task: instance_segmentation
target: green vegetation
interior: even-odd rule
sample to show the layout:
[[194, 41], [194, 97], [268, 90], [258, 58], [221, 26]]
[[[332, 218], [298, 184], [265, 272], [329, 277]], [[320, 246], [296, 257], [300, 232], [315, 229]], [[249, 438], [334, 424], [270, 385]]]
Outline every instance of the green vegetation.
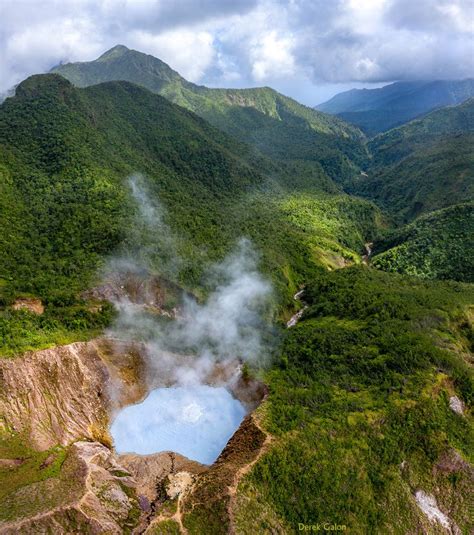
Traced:
[[389, 233], [383, 238], [375, 242], [372, 264], [379, 269], [417, 276], [421, 278], [440, 279], [449, 279], [474, 283], [474, 203], [467, 203], [454, 206], [419, 217], [412, 223]]
[[43, 349], [57, 345], [63, 345], [97, 336], [109, 325], [114, 314], [112, 304], [104, 303], [100, 305], [100, 310], [91, 310], [90, 306], [79, 300], [71, 300], [70, 304], [60, 305], [56, 302], [48, 303], [44, 314], [40, 315], [24, 310], [16, 310], [6, 307], [0, 313], [0, 336], [1, 344], [0, 349], [2, 356], [13, 356], [31, 350]]
[[361, 257], [353, 251], [362, 251], [365, 242], [375, 237], [384, 225], [382, 214], [365, 201], [345, 195], [335, 196], [318, 196], [301, 194], [284, 197], [279, 203], [279, 207], [284, 218], [290, 221], [306, 235], [306, 240], [313, 254], [319, 259], [315, 263], [324, 265], [329, 268], [340, 267], [353, 262], [358, 263]]
[[[0, 465], [0, 503], [10, 493], [15, 491], [22, 487], [38, 481], [43, 481], [49, 478], [58, 477], [62, 465], [67, 453], [65, 448], [57, 446], [49, 450], [39, 452], [28, 447], [20, 437], [14, 434], [2, 433], [0, 435], [0, 457], [5, 463]], [[2, 515], [3, 518], [5, 513], [3, 510]]]
[[188, 82], [164, 62], [152, 56], [118, 45], [105, 53], [95, 61], [60, 65], [51, 70], [64, 77], [80, 88], [111, 81], [128, 81], [146, 88], [155, 93], [161, 94], [171, 101], [193, 111], [199, 115], [214, 114], [216, 122], [220, 115], [234, 111], [240, 107], [250, 109], [259, 113], [254, 116], [261, 119], [265, 116], [297, 126], [309, 127], [321, 133], [334, 134], [349, 138], [363, 138], [359, 130], [338, 119], [316, 111], [280, 94], [268, 87], [248, 89], [229, 89], [209, 88]]
[[462, 357], [472, 351], [472, 336], [468, 340], [469, 325], [466, 321], [466, 307], [474, 301], [473, 287], [458, 284], [426, 283], [365, 268], [349, 268], [331, 273], [322, 273], [308, 285], [304, 298], [309, 306], [301, 322], [287, 332], [277, 364], [267, 375], [270, 392], [266, 427], [276, 438], [275, 445], [256, 465], [242, 489], [253, 500], [264, 504], [296, 532], [299, 522], [310, 524], [321, 522], [345, 524], [351, 533], [406, 533], [419, 523], [421, 515], [412, 497], [418, 488], [433, 494], [466, 534], [472, 527], [468, 501], [470, 483], [468, 469], [457, 468], [448, 473], [433, 467], [454, 449], [472, 463], [474, 438], [470, 416], [460, 417], [450, 410], [447, 398], [455, 393], [469, 404], [474, 396], [472, 369]]
[[179, 525], [176, 521], [172, 520], [163, 520], [156, 524], [155, 524], [148, 530], [151, 535], [180, 535], [181, 531]]
[[[43, 346], [51, 342], [79, 339], [103, 326], [107, 317], [88, 313], [79, 293], [93, 284], [106, 257], [135, 246], [137, 238], [131, 230], [137, 209], [131, 198], [126, 177], [138, 170], [146, 176], [144, 180], [152, 198], [159, 198], [165, 209], [164, 220], [178, 238], [172, 251], [166, 249], [166, 239], [156, 235], [153, 242], [155, 269], [188, 289], [199, 290], [203, 271], [211, 262], [222, 258], [242, 235], [252, 238], [260, 251], [267, 274], [274, 279], [283, 303], [291, 301], [292, 292], [317, 265], [338, 266], [344, 257], [356, 261], [367, 234], [372, 234], [377, 211], [370, 203], [344, 196], [319, 165], [290, 161], [280, 165], [216, 129], [193, 114], [144, 89], [126, 82], [114, 82], [79, 90], [57, 75], [33, 76], [19, 85], [16, 97], [7, 99], [0, 108], [0, 137], [2, 144], [0, 155], [0, 226], [8, 230], [0, 238], [0, 301], [4, 308], [0, 313], [3, 354]], [[15, 299], [27, 293], [39, 298], [47, 305], [45, 316], [38, 318], [7, 310]], [[165, 257], [175, 253], [182, 259], [179, 272], [167, 272]], [[295, 209], [302, 202], [313, 221], [310, 227], [295, 215]], [[351, 232], [346, 236], [340, 225], [341, 210]]]
[[273, 158], [288, 160], [301, 160], [322, 166], [327, 174], [336, 181], [348, 180], [359, 173], [359, 166], [365, 162], [367, 155], [364, 145], [364, 136], [358, 129], [336, 118], [313, 110], [267, 87], [248, 89], [223, 89], [198, 86], [187, 81], [159, 59], [119, 45], [108, 51], [95, 61], [61, 65], [52, 70], [81, 88], [107, 81], [122, 80], [133, 82], [165, 97], [170, 101], [192, 111], [223, 131], [253, 146]]
[[0, 458], [2, 462], [0, 466], [0, 519], [4, 520], [20, 518], [25, 514], [25, 503], [10, 498], [30, 486], [38, 491], [30, 493], [28, 505], [29, 510], [35, 513], [44, 508], [46, 503], [51, 503], [53, 507], [60, 504], [67, 497], [63, 494], [57, 493], [39, 495], [40, 488], [45, 490], [61, 478], [62, 468], [68, 453], [67, 448], [56, 446], [48, 450], [39, 452], [27, 445], [25, 438], [11, 432], [2, 430], [0, 434]]
[[[159, 59], [118, 45], [94, 61], [62, 65], [53, 70], [81, 88], [109, 80], [127, 80], [139, 84], [196, 113], [223, 131], [251, 145], [278, 164], [278, 170], [262, 158], [256, 166], [265, 175], [277, 178], [287, 192], [289, 188], [314, 194], [315, 188], [328, 193], [337, 193], [337, 184], [342, 185], [347, 192], [369, 198], [390, 214], [396, 224], [408, 223], [420, 215], [474, 199], [473, 146], [474, 102], [472, 98], [459, 105], [440, 109], [373, 139], [365, 147], [363, 134], [337, 118], [303, 106], [269, 88], [242, 89], [220, 89], [203, 87], [188, 82]], [[414, 82], [398, 83], [371, 91], [353, 91], [341, 94], [318, 108], [331, 113], [346, 112], [368, 114], [368, 120], [382, 121], [385, 126], [403, 122], [444, 104], [456, 104], [470, 98], [472, 91], [472, 80], [457, 82]], [[324, 233], [325, 224], [308, 225], [320, 218], [317, 199], [300, 200], [289, 199], [280, 202], [286, 217], [304, 234], [303, 239], [310, 251], [309, 257], [329, 267], [340, 266], [347, 260], [355, 261], [362, 244], [346, 248], [345, 242]], [[454, 260], [453, 267], [445, 266], [445, 252], [453, 245], [438, 238], [436, 245], [417, 249], [415, 265], [425, 265], [406, 272], [449, 279], [456, 270], [460, 259]], [[252, 229], [253, 221], [251, 216], [247, 222], [233, 221], [232, 228]], [[316, 209], [309, 218], [304, 215], [309, 202]], [[224, 207], [228, 215], [233, 212], [233, 205]], [[456, 250], [470, 252], [465, 246], [459, 245]], [[278, 241], [284, 246], [288, 239], [286, 235]], [[315, 244], [311, 234], [317, 230]], [[285, 285], [287, 281], [279, 280], [277, 284]], [[454, 278], [470, 280], [463, 275]], [[229, 243], [228, 236], [221, 243]], [[281, 258], [274, 265], [282, 265]], [[452, 233], [443, 233], [450, 239]], [[208, 244], [208, 235], [202, 244]], [[354, 212], [352, 205], [349, 214]]]
[[474, 199], [474, 157], [472, 149], [474, 141], [474, 98], [461, 105], [437, 110], [422, 118], [378, 136], [368, 143], [368, 147], [373, 156], [368, 172], [368, 177], [361, 176], [347, 187], [352, 192], [370, 198], [392, 214], [399, 223], [408, 222], [421, 214]]

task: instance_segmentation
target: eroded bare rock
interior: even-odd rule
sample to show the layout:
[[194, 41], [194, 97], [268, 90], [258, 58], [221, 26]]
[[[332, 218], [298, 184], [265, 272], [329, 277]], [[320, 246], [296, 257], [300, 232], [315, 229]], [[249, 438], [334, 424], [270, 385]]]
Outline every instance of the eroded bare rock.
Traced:
[[124, 454], [119, 456], [119, 461], [130, 473], [137, 482], [137, 495], [146, 497], [150, 503], [156, 502], [159, 498], [159, 488], [161, 484], [167, 484], [167, 478], [170, 474], [174, 474], [185, 471], [190, 474], [197, 474], [201, 473], [207, 469], [207, 467], [174, 452], [164, 452], [148, 455]]
[[434, 473], [439, 472], [450, 474], [457, 472], [463, 471], [471, 477], [474, 486], [474, 467], [467, 461], [455, 450], [451, 449], [443, 453], [438, 461], [434, 467]]
[[[0, 516], [0, 533], [139, 533], [167, 519], [181, 526], [187, 515], [209, 515], [208, 508], [221, 501], [223, 518], [217, 519], [222, 528], [230, 524], [225, 511], [231, 497], [229, 487], [235, 484], [235, 475], [256, 458], [266, 438], [251, 417], [247, 417], [215, 464], [209, 468], [172, 452], [149, 455], [115, 455], [108, 434], [108, 425], [115, 411], [122, 406], [140, 401], [150, 389], [168, 384], [174, 378], [163, 368], [151, 371], [147, 366], [146, 347], [118, 340], [98, 339], [26, 354], [14, 360], [0, 361], [0, 432], [21, 439], [37, 452], [52, 451], [42, 458], [31, 478], [6, 494]], [[233, 393], [253, 411], [266, 393], [263, 385], [241, 376], [237, 361], [213, 367], [207, 379], [210, 384], [230, 384]], [[24, 458], [1, 459], [2, 465], [9, 470], [21, 469]], [[170, 361], [186, 367], [192, 357], [169, 354]], [[64, 463], [56, 451], [67, 452]]]
[[101, 358], [97, 342], [71, 344], [67, 346], [31, 353], [17, 359], [0, 361], [0, 411], [5, 429], [26, 436], [33, 447], [43, 451], [57, 444], [65, 445], [78, 438], [86, 438], [94, 440], [101, 431], [106, 429], [108, 420], [107, 394], [104, 388], [108, 381], [109, 373]]
[[462, 401], [456, 396], [451, 396], [449, 399], [449, 406], [453, 412], [462, 416], [464, 415], [464, 405]]
[[108, 448], [96, 442], [77, 442], [70, 447], [66, 460], [58, 477], [36, 482], [26, 486], [7, 496], [4, 507], [11, 503], [11, 514], [0, 522], [0, 533], [5, 534], [30, 533], [63, 533], [120, 534], [136, 525], [140, 512], [133, 479], [118, 463], [114, 455]]
[[35, 314], [40, 315], [44, 313], [44, 306], [41, 300], [37, 298], [18, 298], [12, 305], [13, 310], [26, 310]]
[[454, 521], [441, 511], [434, 496], [426, 493], [422, 489], [415, 492], [415, 500], [417, 504], [430, 523], [442, 527], [444, 531], [453, 535], [460, 535], [461, 531]]
[[[86, 299], [91, 300], [117, 302], [124, 300], [144, 308], [149, 312], [173, 318], [181, 316], [181, 308], [176, 304], [183, 293], [182, 289], [172, 282], [161, 277], [144, 272], [130, 271], [113, 273], [109, 275], [104, 283], [83, 293], [82, 296]], [[190, 298], [192, 294], [187, 294]]]

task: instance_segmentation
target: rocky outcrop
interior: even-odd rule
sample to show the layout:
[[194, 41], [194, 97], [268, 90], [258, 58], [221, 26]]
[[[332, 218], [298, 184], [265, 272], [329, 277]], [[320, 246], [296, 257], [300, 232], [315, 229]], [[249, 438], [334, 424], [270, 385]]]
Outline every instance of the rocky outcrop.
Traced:
[[95, 440], [110, 445], [108, 433], [109, 418], [115, 410], [125, 405], [138, 402], [145, 396], [148, 389], [143, 353], [144, 349], [138, 345], [114, 339], [101, 338], [88, 342], [81, 342], [26, 354], [13, 360], [0, 360], [0, 429], [23, 435], [35, 449], [45, 450], [57, 444], [66, 445], [77, 439]]
[[126, 468], [137, 482], [137, 492], [140, 497], [145, 498], [149, 502], [150, 506], [162, 498], [160, 495], [160, 487], [165, 483], [168, 476], [184, 472], [191, 474], [198, 474], [207, 470], [207, 467], [197, 462], [190, 460], [183, 456], [173, 452], [164, 452], [160, 453], [148, 455], [124, 454], [119, 456], [120, 463]]
[[456, 396], [451, 396], [449, 399], [449, 406], [452, 411], [462, 416], [464, 415], [464, 405], [462, 401]]
[[0, 361], [0, 412], [4, 428], [8, 431], [26, 436], [33, 447], [40, 450], [46, 450], [57, 444], [66, 445], [79, 438], [97, 439], [97, 434], [107, 429], [108, 413], [107, 387], [110, 373], [100, 356], [99, 345], [95, 342], [71, 344], [67, 346], [31, 353], [17, 359]]
[[[217, 461], [210, 468], [172, 452], [159, 453], [151, 455], [115, 455], [108, 433], [109, 421], [113, 412], [122, 406], [140, 401], [150, 388], [166, 385], [172, 378], [165, 368], [147, 369], [146, 347], [117, 340], [98, 339], [26, 354], [14, 360], [0, 360], [0, 438], [23, 441], [27, 446], [26, 453], [13, 453], [0, 461], [0, 467], [9, 471], [3, 483], [9, 491], [3, 495], [0, 511], [0, 533], [98, 533], [151, 532], [170, 523], [185, 531], [187, 525], [198, 526], [208, 521], [219, 528], [218, 533], [229, 528], [232, 493], [239, 475], [257, 458], [267, 438], [251, 415], [246, 418]], [[242, 376], [237, 362], [219, 365], [209, 372], [208, 384], [227, 384], [236, 396], [252, 411], [266, 394], [262, 384]], [[19, 485], [16, 472], [29, 464], [28, 455], [39, 455], [42, 459]], [[184, 367], [191, 356], [168, 354], [167, 358]], [[62, 451], [66, 460], [59, 462], [56, 451]], [[197, 533], [191, 526], [190, 533]]]
[[[140, 516], [140, 510], [135, 489], [135, 484], [129, 473], [119, 464], [111, 451], [101, 444], [94, 442], [77, 442], [71, 446], [59, 476], [25, 486], [8, 496], [6, 500], [12, 504], [10, 517], [0, 523], [0, 533], [7, 535], [22, 533], [56, 533], [121, 534], [134, 528]], [[3, 507], [8, 507], [8, 503], [4, 503]]]
[[44, 306], [41, 300], [36, 298], [19, 298], [13, 303], [12, 308], [14, 310], [26, 310], [30, 312], [35, 314], [40, 315], [44, 313]]
[[99, 302], [106, 301], [117, 303], [124, 301], [140, 306], [148, 312], [166, 316], [170, 318], [175, 318], [180, 316], [182, 312], [177, 303], [181, 301], [183, 294], [192, 299], [192, 294], [185, 292], [177, 285], [161, 277], [144, 272], [133, 271], [122, 271], [111, 273], [101, 285], [84, 292], [82, 296], [86, 299]]
[[181, 508], [183, 523], [190, 533], [199, 533], [207, 529], [209, 533], [220, 534], [225, 534], [232, 530], [231, 518], [232, 498], [239, 480], [238, 474], [248, 466], [252, 466], [263, 450], [268, 436], [263, 432], [257, 423], [252, 413], [246, 417], [221, 454], [214, 464], [203, 474], [197, 480], [182, 502]]

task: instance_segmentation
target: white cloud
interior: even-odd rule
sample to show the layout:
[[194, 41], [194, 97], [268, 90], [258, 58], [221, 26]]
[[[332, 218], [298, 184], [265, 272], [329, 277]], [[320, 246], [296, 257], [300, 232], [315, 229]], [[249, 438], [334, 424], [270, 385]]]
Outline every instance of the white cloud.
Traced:
[[270, 31], [254, 42], [250, 50], [250, 55], [252, 62], [252, 72], [253, 76], [256, 81], [264, 81], [273, 78], [282, 78], [286, 76], [291, 76], [295, 70], [295, 63], [292, 53], [293, 39], [290, 37], [279, 36], [276, 31]]
[[216, 53], [213, 44], [213, 36], [210, 32], [204, 31], [196, 31], [185, 29], [176, 29], [169, 31], [163, 32], [157, 35], [148, 32], [138, 31], [131, 34], [130, 41], [136, 49], [144, 51], [161, 59], [170, 65], [182, 75], [189, 80], [195, 82], [199, 82], [214, 60]]
[[118, 43], [158, 56], [193, 81], [215, 85], [284, 85], [290, 94], [301, 94], [301, 83], [309, 88], [324, 84], [388, 82], [399, 79], [462, 78], [474, 76], [474, 18], [472, 0], [124, 0], [0, 0], [0, 91], [5, 90], [30, 74], [46, 71], [60, 61], [90, 60]]

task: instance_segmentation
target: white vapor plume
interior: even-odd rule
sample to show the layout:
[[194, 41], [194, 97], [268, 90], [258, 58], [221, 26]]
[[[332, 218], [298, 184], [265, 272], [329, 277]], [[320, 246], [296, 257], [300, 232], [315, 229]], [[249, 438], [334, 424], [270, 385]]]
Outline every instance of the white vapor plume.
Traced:
[[167, 216], [165, 209], [156, 198], [151, 199], [144, 177], [137, 173], [130, 176], [127, 182], [136, 210], [133, 224], [126, 241], [125, 250], [118, 256], [110, 260], [106, 268], [106, 273], [132, 273], [141, 274], [158, 270], [162, 275], [170, 277], [179, 270], [180, 262], [177, 248], [179, 241], [165, 221]]
[[262, 279], [256, 268], [256, 258], [249, 241], [243, 239], [239, 243], [235, 251], [216, 268], [221, 281], [211, 294], [205, 304], [201, 305], [190, 299], [186, 299], [185, 306], [184, 324], [179, 321], [176, 326], [179, 336], [187, 345], [205, 348], [217, 358], [231, 358], [236, 356], [248, 360], [255, 358], [260, 354], [260, 328], [262, 324], [260, 315], [271, 292], [270, 284]]
[[[199, 302], [188, 294], [184, 294], [173, 322], [153, 311], [153, 290], [143, 279], [149, 278], [154, 268], [153, 261], [158, 260], [158, 269], [161, 275], [160, 265], [166, 267], [165, 272], [172, 266], [175, 270], [180, 264], [176, 251], [176, 239], [165, 222], [164, 213], [159, 204], [151, 200], [147, 192], [143, 177], [136, 175], [129, 180], [133, 196], [138, 205], [139, 220], [137, 226], [146, 236], [135, 240], [133, 254], [111, 260], [109, 271], [123, 280], [132, 276], [137, 278], [134, 288], [139, 290], [132, 296], [126, 291], [112, 298], [120, 314], [109, 335], [123, 340], [141, 342], [145, 349], [150, 386], [156, 383], [157, 378], [167, 377], [168, 384], [185, 385], [203, 383], [217, 365], [239, 361], [255, 362], [264, 358], [267, 353], [263, 339], [268, 325], [265, 319], [271, 305], [272, 289], [270, 283], [262, 277], [257, 268], [258, 256], [248, 240], [241, 238], [232, 253], [219, 264], [210, 269], [207, 284], [209, 291], [206, 302]], [[166, 254], [168, 258], [163, 264], [160, 254]]]

